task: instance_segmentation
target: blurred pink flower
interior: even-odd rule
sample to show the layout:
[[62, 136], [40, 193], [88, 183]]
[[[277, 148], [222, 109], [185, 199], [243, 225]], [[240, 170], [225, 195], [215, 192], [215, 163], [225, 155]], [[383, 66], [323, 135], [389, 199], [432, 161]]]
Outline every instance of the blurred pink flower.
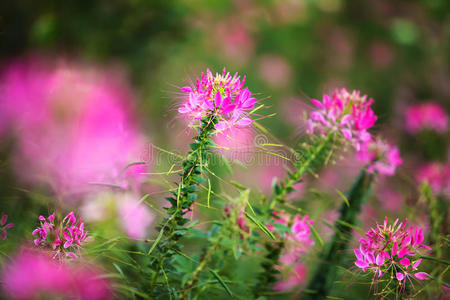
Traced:
[[53, 297], [67, 299], [92, 300], [102, 300], [111, 299], [112, 295], [112, 291], [107, 280], [99, 276], [103, 275], [95, 268], [84, 265], [76, 265], [71, 263], [54, 260], [45, 252], [24, 249], [9, 263], [5, 263], [1, 276], [3, 289], [10, 299], [44, 299], [52, 299]]
[[429, 184], [433, 191], [437, 195], [450, 195], [450, 163], [443, 164], [438, 162], [433, 162], [424, 165], [419, 168], [416, 173], [416, 179], [418, 183], [425, 182]]
[[94, 69], [61, 63], [51, 66], [45, 60], [30, 59], [12, 64], [6, 68], [1, 77], [0, 110], [0, 119], [5, 118], [7, 124], [17, 136], [17, 149], [14, 154], [17, 174], [33, 183], [48, 182], [58, 193], [79, 193], [89, 189], [90, 183], [109, 181], [113, 180], [114, 172], [119, 173], [128, 163], [139, 160], [138, 155], [144, 140], [139, 133], [130, 92], [114, 72], [102, 73]]
[[294, 288], [299, 286], [306, 281], [307, 277], [307, 267], [302, 263], [298, 263], [293, 267], [291, 266], [287, 266], [282, 269], [282, 274], [278, 277], [278, 281], [273, 287], [274, 290], [282, 292], [291, 290]]
[[393, 50], [391, 46], [385, 43], [381, 42], [377, 41], [379, 42], [373, 42], [370, 47], [370, 54], [372, 62], [373, 65], [378, 69], [382, 69], [388, 67], [392, 62], [394, 58], [394, 54]]
[[424, 104], [410, 105], [407, 109], [405, 115], [405, 123], [407, 131], [413, 134], [425, 129], [430, 129], [440, 133], [445, 133], [448, 129], [448, 116], [445, 110], [438, 104], [433, 102], [423, 103]]
[[270, 54], [272, 55], [265, 55], [260, 58], [259, 69], [259, 74], [261, 78], [271, 86], [277, 88], [281, 88], [287, 85], [292, 76], [292, 72], [291, 68], [287, 62], [283, 57], [276, 55]]
[[358, 154], [358, 158], [368, 164], [367, 169], [368, 172], [378, 172], [382, 174], [390, 176], [394, 174], [397, 167], [403, 163], [403, 161], [400, 155], [398, 148], [385, 142], [379, 138], [375, 140], [370, 142], [364, 146]]
[[130, 196], [126, 196], [121, 200], [119, 200], [119, 215], [123, 229], [128, 236], [133, 239], [145, 239], [149, 225], [153, 222], [154, 216], [147, 206], [143, 203], [139, 203], [137, 198], [133, 200], [133, 195], [128, 195]]
[[8, 215], [4, 214], [2, 214], [2, 216], [0, 220], [0, 237], [3, 241], [4, 240], [7, 238], [7, 229], [11, 228], [15, 225], [11, 223], [7, 224], [6, 224], [8, 217]]
[[252, 129], [248, 127], [244, 127], [234, 126], [235, 127], [228, 128], [220, 132], [213, 137], [213, 142], [217, 145], [216, 151], [223, 155], [228, 159], [233, 161], [234, 160], [240, 161], [240, 162], [245, 164], [254, 154], [254, 135]]
[[230, 18], [218, 24], [213, 34], [213, 38], [217, 41], [219, 47], [219, 51], [222, 51], [224, 55], [235, 63], [243, 64], [247, 62], [254, 50], [254, 42], [248, 25], [237, 18]]
[[323, 100], [321, 101], [314, 99], [310, 100], [316, 108], [310, 115], [307, 121], [308, 133], [312, 134], [317, 130], [320, 134], [325, 135], [331, 132], [339, 132], [343, 137], [351, 142], [358, 152], [364, 145], [371, 140], [371, 134], [366, 131], [373, 126], [377, 118], [372, 109], [373, 99], [367, 99], [367, 96], [361, 96], [359, 91], [354, 91], [350, 94], [345, 88], [334, 92], [331, 96], [327, 94], [323, 95]]
[[77, 260], [77, 254], [79, 254], [82, 244], [88, 240], [87, 233], [84, 229], [84, 224], [81, 220], [81, 218], [77, 221], [73, 212], [70, 212], [62, 221], [55, 224], [56, 215], [52, 214], [47, 218], [39, 215], [39, 219], [41, 222], [41, 226], [35, 229], [32, 234], [38, 236], [34, 241], [35, 246], [50, 248], [54, 251], [54, 257], [57, 258], [62, 259], [66, 257], [70, 257]]

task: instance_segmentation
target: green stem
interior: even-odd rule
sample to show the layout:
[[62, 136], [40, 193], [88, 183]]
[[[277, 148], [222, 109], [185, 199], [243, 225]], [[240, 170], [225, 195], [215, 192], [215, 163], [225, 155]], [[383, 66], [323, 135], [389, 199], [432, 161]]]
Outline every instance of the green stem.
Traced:
[[349, 193], [348, 197], [349, 203], [343, 203], [341, 208], [340, 217], [335, 224], [336, 231], [330, 243], [329, 248], [325, 251], [314, 276], [309, 285], [308, 290], [314, 291], [314, 294], [304, 295], [308, 299], [326, 299], [330, 292], [333, 286], [337, 270], [337, 266], [341, 264], [352, 236], [351, 234], [352, 228], [356, 223], [361, 209], [361, 205], [366, 201], [370, 193], [370, 187], [373, 180], [373, 175], [367, 173], [363, 170]]
[[160, 224], [160, 229], [162, 232], [162, 238], [155, 241], [156, 245], [152, 246], [156, 252], [151, 258], [151, 266], [154, 272], [150, 284], [150, 295], [157, 285], [161, 270], [173, 269], [170, 259], [176, 253], [180, 251], [180, 246], [177, 241], [183, 236], [186, 230], [184, 225], [190, 220], [183, 217], [190, 210], [192, 205], [197, 198], [197, 186], [205, 180], [202, 176], [203, 170], [203, 165], [207, 163], [208, 156], [207, 155], [211, 145], [211, 137], [216, 121], [214, 115], [201, 120], [201, 127], [198, 132], [198, 136], [194, 138], [195, 142], [190, 145], [192, 150], [183, 162], [183, 172], [181, 175], [181, 180], [176, 191], [172, 192], [172, 196], [167, 198], [171, 205], [167, 210], [167, 215]]
[[289, 174], [288, 178], [283, 183], [279, 184], [275, 187], [275, 194], [273, 199], [269, 206], [270, 210], [273, 210], [277, 204], [285, 202], [284, 201], [285, 196], [293, 191], [293, 186], [302, 178], [305, 173], [309, 171], [313, 171], [319, 167], [328, 159], [333, 147], [332, 144], [335, 134], [331, 133], [325, 138], [320, 140], [318, 144], [311, 145], [306, 154], [306, 159], [301, 162], [295, 173]]

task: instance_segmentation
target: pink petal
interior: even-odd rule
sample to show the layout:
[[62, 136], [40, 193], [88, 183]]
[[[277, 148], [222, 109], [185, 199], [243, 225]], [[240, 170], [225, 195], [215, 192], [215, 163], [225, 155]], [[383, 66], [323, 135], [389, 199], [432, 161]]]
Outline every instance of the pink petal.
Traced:
[[8, 215], [4, 214], [1, 219], [0, 224], [2, 226], [5, 224], [8, 218]]
[[424, 280], [429, 278], [429, 274], [424, 272], [419, 272], [413, 275], [415, 276], [415, 277], [420, 280]]
[[2, 231], [0, 235], [0, 237], [3, 241], [4, 240], [7, 238], [7, 232], [6, 231]]
[[398, 272], [397, 274], [396, 272], [396, 277], [398, 281], [402, 281], [404, 278], [405, 277], [403, 273]]
[[311, 99], [311, 103], [315, 106], [319, 108], [322, 108], [323, 106], [321, 102], [315, 99]]
[[376, 258], [376, 263], [379, 267], [380, 266], [384, 264], [384, 259], [383, 255], [379, 254], [378, 254]]
[[404, 258], [400, 260], [400, 264], [406, 267], [410, 265], [410, 260], [408, 258]]
[[192, 88], [187, 86], [180, 88], [181, 91], [186, 93], [190, 93], [192, 92]]
[[360, 268], [364, 269], [368, 267], [369, 266], [367, 262], [366, 261], [358, 260], [356, 262], [355, 260], [355, 265], [359, 267]]
[[397, 242], [395, 242], [393, 243], [392, 252], [392, 256], [395, 256], [397, 254], [398, 246]]
[[244, 118], [240, 119], [237, 123], [236, 121], [236, 125], [243, 127], [248, 126], [252, 123], [252, 120], [248, 118]]
[[4, 229], [8, 229], [14, 227], [14, 224], [10, 223], [11, 224], [7, 224], [4, 228]]
[[354, 249], [355, 256], [357, 257], [357, 260], [361, 260], [359, 261], [363, 260], [363, 257], [361, 251], [358, 249]]
[[352, 132], [348, 129], [341, 129], [342, 132], [345, 138], [349, 140], [352, 138]]
[[420, 264], [422, 260], [423, 259], [418, 259], [413, 265], [413, 269], [417, 269], [417, 268]]
[[405, 247], [401, 249], [398, 254], [398, 257], [401, 258], [406, 255], [409, 251], [410, 250], [406, 247]]

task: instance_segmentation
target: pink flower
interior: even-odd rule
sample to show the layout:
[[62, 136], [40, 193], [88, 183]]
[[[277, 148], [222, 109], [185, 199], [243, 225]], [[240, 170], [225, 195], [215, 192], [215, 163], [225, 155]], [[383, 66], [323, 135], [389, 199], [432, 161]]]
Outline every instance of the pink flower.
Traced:
[[402, 281], [406, 277], [414, 276], [416, 279], [423, 280], [428, 278], [426, 273], [417, 271], [422, 259], [418, 258], [424, 252], [432, 250], [429, 246], [423, 244], [424, 238], [421, 228], [412, 226], [406, 229], [407, 220], [399, 223], [397, 219], [393, 224], [388, 226], [386, 217], [382, 225], [378, 224], [376, 229], [372, 228], [366, 233], [366, 237], [360, 239], [360, 247], [353, 250], [356, 257], [355, 265], [365, 272], [370, 271], [377, 275], [374, 280], [380, 278], [386, 273], [390, 273], [391, 267], [396, 273], [396, 277], [398, 281]]
[[333, 132], [340, 133], [343, 137], [351, 142], [357, 151], [371, 139], [371, 135], [366, 131], [374, 125], [377, 118], [372, 109], [373, 99], [367, 99], [367, 96], [361, 96], [359, 91], [354, 91], [350, 94], [346, 89], [337, 90], [331, 95], [324, 94], [322, 102], [313, 98], [311, 101], [316, 108], [310, 115], [307, 121], [308, 131], [312, 135], [316, 130], [323, 135]]
[[219, 121], [214, 127], [219, 131], [236, 126], [245, 127], [250, 125], [252, 121], [248, 116], [247, 111], [253, 109], [257, 99], [251, 96], [251, 92], [246, 87], [244, 89], [245, 77], [241, 80], [237, 73], [233, 76], [224, 69], [222, 74], [217, 73], [214, 76], [208, 68], [206, 74], [203, 72], [201, 77], [196, 79], [196, 83], [191, 86], [186, 86], [181, 88], [183, 102], [178, 110], [179, 113], [187, 118], [192, 122], [203, 119], [209, 115], [214, 115]]
[[95, 268], [84, 265], [75, 265], [66, 261], [63, 262], [54, 260], [45, 252], [23, 249], [11, 262], [6, 264], [1, 274], [2, 284], [4, 290], [10, 299], [40, 299], [43, 297], [51, 295], [55, 297], [67, 299], [94, 300], [103, 300], [110, 299], [112, 295], [111, 289], [107, 280], [100, 277], [101, 273]]
[[431, 102], [420, 104], [412, 105], [407, 108], [405, 116], [405, 123], [407, 131], [413, 134], [425, 129], [433, 130], [440, 133], [445, 133], [448, 129], [448, 117], [445, 111], [438, 103]]
[[304, 283], [307, 277], [307, 267], [302, 263], [298, 263], [294, 267], [290, 266], [286, 266], [281, 269], [282, 275], [278, 276], [279, 280], [273, 287], [274, 290], [279, 291], [287, 291], [291, 290], [296, 287], [298, 287], [303, 283]]
[[132, 197], [128, 197], [119, 204], [119, 215], [122, 226], [125, 232], [130, 238], [135, 239], [144, 239], [146, 236], [148, 228], [153, 221], [154, 220], [154, 216], [145, 204], [137, 202], [137, 199], [132, 199]]
[[424, 181], [428, 183], [435, 194], [437, 195], [441, 194], [446, 195], [450, 195], [450, 163], [443, 164], [438, 162], [429, 163], [424, 165], [417, 170], [416, 175], [416, 179], [419, 183]]
[[284, 58], [280, 56], [271, 54], [269, 55], [265, 55], [261, 57], [259, 65], [259, 73], [262, 79], [266, 82], [271, 86], [276, 88], [280, 88], [285, 87], [288, 83], [292, 76], [292, 71], [290, 66]]
[[393, 175], [397, 167], [402, 164], [403, 161], [400, 155], [398, 148], [387, 143], [378, 138], [374, 141], [372, 141], [365, 145], [358, 154], [358, 158], [368, 164], [367, 171], [372, 173], [374, 172], [378, 172], [385, 175]]
[[41, 226], [35, 229], [32, 234], [37, 236], [33, 243], [37, 246], [47, 248], [51, 248], [54, 252], [54, 257], [61, 259], [65, 257], [69, 257], [77, 259], [77, 256], [74, 252], [75, 250], [78, 254], [83, 243], [88, 240], [87, 233], [84, 229], [84, 225], [80, 217], [77, 223], [77, 219], [72, 211], [59, 223], [54, 224], [56, 217], [54, 213], [47, 218], [40, 216]]
[[12, 64], [6, 68], [0, 77], [0, 119], [5, 119], [6, 124], [16, 136], [17, 141], [14, 153], [14, 165], [18, 176], [33, 184], [48, 183], [56, 192], [66, 195], [79, 194], [93, 187], [92, 183], [105, 182], [110, 183], [129, 163], [137, 161], [143, 144], [143, 139], [139, 131], [130, 91], [115, 72], [103, 73], [92, 68], [82, 67], [67, 63], [57, 63], [51, 66], [47, 61], [39, 59], [29, 59]]
[[0, 220], [0, 237], [3, 241], [4, 240], [7, 238], [7, 229], [11, 228], [15, 225], [11, 223], [7, 224], [6, 224], [8, 217], [8, 215], [4, 214], [2, 214], [2, 216]]

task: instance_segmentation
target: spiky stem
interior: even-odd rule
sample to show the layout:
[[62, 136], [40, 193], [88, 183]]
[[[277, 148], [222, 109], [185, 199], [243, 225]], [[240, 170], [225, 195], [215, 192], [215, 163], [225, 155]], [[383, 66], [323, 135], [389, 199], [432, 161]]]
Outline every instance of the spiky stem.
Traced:
[[160, 224], [161, 237], [156, 240], [149, 253], [150, 255], [154, 249], [156, 253], [152, 256], [151, 265], [154, 271], [151, 281], [150, 288], [150, 293], [152, 293], [156, 286], [162, 269], [170, 269], [171, 265], [169, 259], [181, 249], [177, 242], [184, 234], [187, 229], [183, 226], [190, 220], [183, 217], [185, 214], [191, 210], [191, 206], [197, 198], [197, 185], [202, 183], [206, 180], [202, 176], [203, 170], [203, 166], [207, 164], [208, 152], [212, 143], [211, 136], [215, 128], [216, 119], [213, 115], [202, 120], [200, 128], [194, 142], [190, 145], [192, 150], [183, 162], [183, 171], [180, 182], [176, 191], [172, 192], [172, 196], [167, 198], [171, 206], [167, 209], [167, 215]]
[[367, 173], [363, 170], [356, 182], [351, 189], [348, 195], [348, 204], [343, 202], [340, 212], [340, 218], [335, 222], [336, 232], [332, 238], [328, 248], [324, 253], [314, 276], [309, 285], [308, 289], [315, 292], [312, 294], [305, 295], [306, 299], [326, 299], [332, 288], [335, 278], [337, 270], [337, 266], [341, 264], [350, 240], [352, 228], [357, 223], [357, 219], [361, 209], [361, 205], [366, 201], [370, 192], [370, 187], [373, 180], [373, 175]]

